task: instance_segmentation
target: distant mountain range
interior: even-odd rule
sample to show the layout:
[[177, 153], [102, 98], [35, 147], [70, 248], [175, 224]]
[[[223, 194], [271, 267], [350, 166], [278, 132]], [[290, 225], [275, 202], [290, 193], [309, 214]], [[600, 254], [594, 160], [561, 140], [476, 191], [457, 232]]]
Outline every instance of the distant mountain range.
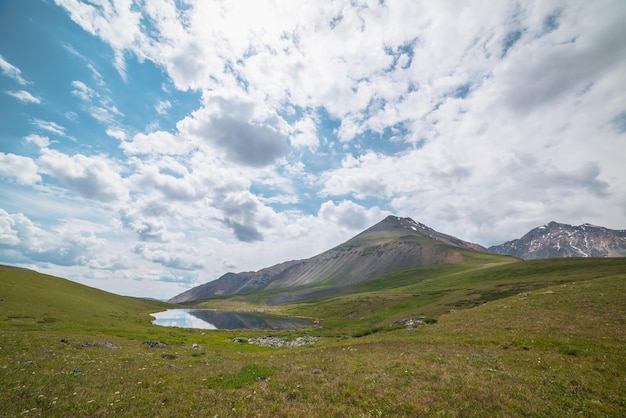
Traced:
[[530, 231], [522, 237], [499, 245], [489, 247], [489, 251], [498, 254], [508, 255], [524, 259], [533, 259], [567, 257], [626, 257], [626, 230], [614, 230], [589, 224], [575, 226], [553, 222], [546, 224]]
[[534, 229], [521, 238], [499, 245], [486, 248], [437, 231], [410, 218], [389, 216], [380, 222], [342, 244], [309, 259], [288, 261], [255, 272], [227, 273], [219, 278], [188, 290], [170, 299], [170, 303], [181, 303], [264, 290], [276, 290], [275, 294], [265, 301], [269, 304], [280, 304], [332, 296], [336, 289], [391, 273], [434, 264], [463, 262], [469, 253], [492, 253], [526, 259], [565, 257], [626, 257], [626, 231], [609, 229], [588, 224], [574, 226], [552, 222]]

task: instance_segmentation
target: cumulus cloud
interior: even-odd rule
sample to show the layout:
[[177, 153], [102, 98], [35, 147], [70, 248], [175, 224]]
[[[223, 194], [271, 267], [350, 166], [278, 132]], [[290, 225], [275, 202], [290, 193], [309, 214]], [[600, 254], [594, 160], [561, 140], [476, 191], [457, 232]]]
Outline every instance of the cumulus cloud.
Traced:
[[43, 149], [41, 155], [37, 161], [42, 171], [47, 174], [57, 178], [71, 189], [86, 197], [103, 202], [113, 202], [125, 199], [128, 193], [124, 181], [106, 158], [96, 156], [92, 157], [79, 154], [72, 156], [67, 155], [52, 149]]
[[227, 156], [236, 162], [255, 167], [261, 167], [272, 163], [286, 154], [288, 149], [284, 137], [275, 129], [269, 126], [258, 125], [230, 116], [225, 116], [212, 120], [205, 135], [227, 151]]
[[317, 124], [314, 117], [308, 115], [293, 124], [293, 132], [290, 138], [291, 145], [297, 147], [307, 147], [315, 151], [319, 145], [319, 141], [317, 129]]
[[206, 192], [206, 187], [199, 181], [200, 179], [186, 172], [181, 175], [174, 175], [170, 173], [161, 171], [158, 165], [152, 165], [142, 164], [137, 174], [133, 175], [130, 179], [136, 190], [145, 190], [143, 191], [155, 190], [159, 191], [167, 200], [184, 201], [191, 201], [200, 199], [204, 197]]
[[28, 135], [24, 138], [26, 142], [34, 144], [40, 148], [47, 148], [50, 144], [50, 139], [46, 136], [44, 136], [33, 134], [29, 135]]
[[134, 136], [131, 141], [126, 141], [121, 143], [121, 147], [128, 155], [147, 154], [169, 154], [173, 155], [180, 154], [186, 154], [192, 149], [193, 144], [183, 138], [177, 136], [168, 132], [162, 131], [157, 131], [146, 134], [139, 133]]
[[215, 197], [214, 202], [215, 206], [221, 210], [224, 216], [224, 224], [230, 228], [238, 239], [245, 242], [262, 241], [264, 236], [258, 231], [256, 224], [258, 223], [258, 215], [263, 207], [257, 197], [250, 193], [245, 191], [237, 191], [233, 190], [224, 193]]
[[[484, 240], [487, 234], [502, 236], [497, 230], [499, 221], [515, 223], [514, 219], [524, 216], [526, 226], [539, 222], [547, 211], [555, 213], [561, 211], [560, 206], [565, 202], [570, 205], [579, 200], [600, 201], [610, 197], [610, 187], [597, 163], [590, 161], [574, 163], [568, 168], [558, 168], [553, 162], [527, 154], [509, 154], [487, 157], [481, 165], [479, 158], [472, 158], [473, 163], [469, 166], [463, 155], [450, 155], [445, 147], [441, 148], [433, 144], [422, 149], [395, 156], [388, 156], [369, 154], [358, 159], [348, 158], [341, 168], [324, 173], [324, 194], [328, 196], [387, 199], [396, 213], [415, 217], [449, 232], [467, 225], [467, 234], [477, 241]], [[593, 206], [586, 208], [576, 205], [576, 211], [590, 215], [596, 214]]]
[[176, 248], [167, 245], [154, 243], [138, 243], [132, 247], [133, 252], [140, 255], [149, 261], [160, 264], [169, 268], [180, 270], [195, 270], [199, 269], [203, 266], [194, 255], [194, 251], [190, 247]]
[[[357, 198], [374, 197], [388, 197], [390, 192], [389, 187], [394, 186], [387, 183], [396, 183], [396, 181], [389, 176], [385, 175], [386, 171], [391, 169], [394, 165], [394, 158], [390, 158], [370, 152], [356, 158], [349, 154], [342, 162], [342, 167], [337, 169], [328, 171], [322, 175], [323, 187], [321, 191], [322, 196], [335, 195], [351, 195]], [[407, 181], [406, 177], [403, 181]]]
[[57, 233], [47, 231], [36, 225], [22, 213], [8, 213], [0, 208], [0, 255], [7, 261], [20, 263], [26, 260], [45, 263], [50, 263], [61, 266], [84, 265], [104, 246], [104, 240], [100, 239], [91, 231], [81, 230], [74, 233], [67, 233], [63, 232]]
[[263, 241], [263, 237], [256, 227], [252, 225], [245, 225], [227, 218], [223, 221], [228, 227], [232, 229], [237, 239], [244, 242]]
[[125, 141], [127, 138], [126, 132], [124, 130], [115, 128], [109, 128], [106, 130], [106, 134], [111, 137], [117, 139], [121, 141]]
[[41, 181], [41, 177], [38, 173], [38, 166], [31, 158], [13, 154], [7, 154], [0, 152], [0, 176], [6, 178], [14, 178], [19, 184], [32, 185]]
[[145, 242], [155, 242], [166, 243], [185, 238], [183, 233], [173, 233], [169, 231], [164, 220], [169, 214], [165, 208], [161, 207], [157, 203], [153, 203], [142, 207], [139, 204], [137, 209], [133, 208], [125, 208], [120, 211], [120, 216], [123, 226], [135, 232], [138, 236], [140, 241]]
[[178, 127], [183, 133], [212, 144], [224, 151], [226, 158], [236, 163], [253, 167], [263, 167], [274, 163], [287, 154], [289, 150], [285, 135], [281, 131], [272, 118], [265, 118], [259, 119], [255, 117], [255, 107], [253, 103], [215, 97], [209, 99], [207, 106], [193, 113], [192, 117], [187, 118], [179, 123]]
[[323, 203], [320, 207], [318, 215], [323, 219], [337, 225], [342, 228], [347, 228], [353, 230], [357, 230], [364, 229], [379, 221], [387, 215], [392, 213], [376, 208], [368, 209], [349, 200], [344, 200], [337, 204], [330, 200]]

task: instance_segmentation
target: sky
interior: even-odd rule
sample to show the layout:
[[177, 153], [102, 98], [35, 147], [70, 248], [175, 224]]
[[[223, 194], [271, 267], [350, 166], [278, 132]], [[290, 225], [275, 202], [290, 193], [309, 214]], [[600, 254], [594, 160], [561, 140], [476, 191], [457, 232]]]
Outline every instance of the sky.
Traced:
[[573, 224], [589, 223], [626, 230], [626, 3], [622, 0], [458, 1], [374, 0], [331, 1], [90, 0], [0, 0], [0, 263], [30, 268], [119, 294], [165, 299], [229, 272], [254, 271], [287, 260], [308, 258], [343, 242], [391, 214], [410, 217], [437, 230], [485, 246], [503, 243], [551, 221]]

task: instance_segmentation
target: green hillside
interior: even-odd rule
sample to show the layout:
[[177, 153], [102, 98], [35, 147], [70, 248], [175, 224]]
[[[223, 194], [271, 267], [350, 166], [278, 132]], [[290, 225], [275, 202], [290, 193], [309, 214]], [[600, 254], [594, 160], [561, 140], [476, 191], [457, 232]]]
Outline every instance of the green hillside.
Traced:
[[[626, 413], [626, 259], [562, 259], [523, 261], [480, 254], [462, 264], [430, 266], [385, 276], [344, 289], [341, 296], [269, 308], [251, 294], [201, 303], [216, 308], [272, 309], [278, 314], [318, 317], [321, 327], [288, 331], [271, 331], [272, 336], [289, 340], [308, 335], [320, 338], [313, 345], [296, 348], [262, 347], [247, 343], [247, 339], [269, 335], [267, 331], [208, 331], [158, 327], [150, 324], [149, 313], [163, 309], [167, 304], [119, 296], [22, 269], [0, 268], [0, 416], [268, 416], [289, 417], [330, 416], [552, 416], [620, 417]], [[389, 326], [397, 320], [424, 316], [425, 324]], [[147, 340], [164, 342], [168, 348], [154, 349], [143, 343]]]
[[[96, 289], [67, 280], [19, 268], [0, 266], [0, 281], [1, 285], [0, 296], [0, 307], [3, 317], [3, 325], [18, 329], [31, 330], [49, 329], [69, 331], [127, 334], [135, 328], [140, 329], [151, 321], [149, 313], [164, 309], [168, 304], [160, 302], [121, 296]], [[124, 321], [124, 326], [120, 327], [120, 321]]]

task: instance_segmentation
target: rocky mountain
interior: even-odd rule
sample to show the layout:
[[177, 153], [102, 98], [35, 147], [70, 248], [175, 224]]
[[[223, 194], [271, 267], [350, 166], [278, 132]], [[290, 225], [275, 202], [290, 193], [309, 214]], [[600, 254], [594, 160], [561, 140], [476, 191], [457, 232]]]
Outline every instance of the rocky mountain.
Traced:
[[553, 222], [544, 225], [540, 226], [530, 231], [522, 237], [502, 244], [490, 247], [489, 251], [494, 253], [513, 256], [524, 259], [532, 259], [566, 257], [626, 257], [626, 230], [614, 230], [589, 224], [575, 226]]
[[218, 279], [193, 288], [170, 299], [171, 303], [178, 303], [255, 291], [263, 289], [281, 291], [267, 300], [267, 304], [278, 304], [311, 299], [324, 296], [330, 296], [339, 288], [355, 283], [375, 278], [390, 273], [432, 264], [463, 262], [468, 251], [487, 252], [484, 247], [439, 232], [409, 218], [390, 216], [342, 244], [309, 259], [286, 262], [254, 272], [236, 273], [227, 273]]

